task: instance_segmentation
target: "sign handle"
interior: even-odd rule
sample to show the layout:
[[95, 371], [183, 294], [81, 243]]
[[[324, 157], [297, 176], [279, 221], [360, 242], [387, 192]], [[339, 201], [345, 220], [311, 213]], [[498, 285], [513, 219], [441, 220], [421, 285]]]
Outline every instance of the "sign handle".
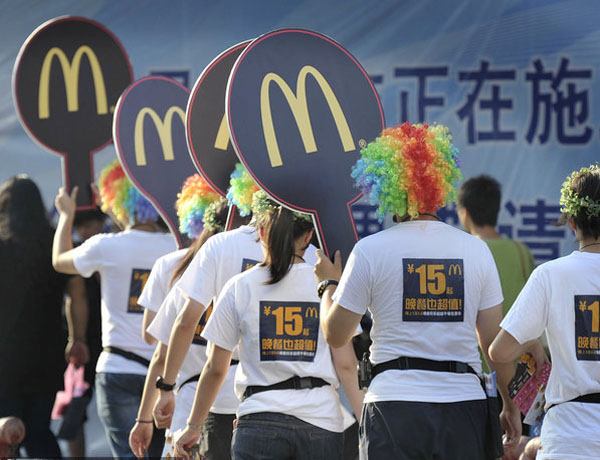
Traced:
[[65, 183], [68, 193], [73, 187], [78, 186], [79, 190], [77, 197], [77, 210], [92, 209], [96, 206], [91, 188], [93, 180], [93, 168], [91, 162], [91, 156], [89, 151], [83, 151], [76, 152], [70, 152], [64, 157]]
[[339, 249], [341, 252], [343, 266], [344, 265], [358, 239], [349, 205], [338, 208], [331, 207], [327, 212], [319, 212], [316, 219], [318, 236], [323, 250], [333, 260], [334, 252]]

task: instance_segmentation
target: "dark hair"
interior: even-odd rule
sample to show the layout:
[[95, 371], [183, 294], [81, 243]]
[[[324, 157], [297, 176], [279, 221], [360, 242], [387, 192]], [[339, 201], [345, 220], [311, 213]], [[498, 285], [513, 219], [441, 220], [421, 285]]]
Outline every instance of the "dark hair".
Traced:
[[287, 209], [280, 206], [270, 214], [270, 218], [265, 225], [267, 253], [265, 261], [261, 264], [269, 268], [271, 279], [265, 284], [275, 284], [285, 277], [292, 265], [295, 253], [295, 240], [300, 237], [313, 228], [312, 223], [300, 218], [295, 218], [293, 213]]
[[0, 186], [0, 242], [10, 246], [19, 254], [20, 266], [25, 270], [31, 270], [36, 264], [51, 264], [51, 254], [53, 231], [46, 212], [39, 189], [35, 183], [25, 175], [19, 175], [9, 179]]
[[500, 184], [492, 177], [486, 175], [482, 175], [467, 180], [463, 183], [458, 191], [457, 197], [458, 205], [465, 208], [468, 212], [474, 224], [478, 226], [485, 226], [487, 225], [495, 227], [497, 223], [498, 214], [500, 209], [501, 193]]
[[[195, 241], [191, 245], [179, 264], [174, 271], [170, 281], [170, 286], [172, 286], [184, 273], [197, 253], [203, 245], [210, 237], [220, 232], [204, 227], [201, 233]], [[229, 209], [227, 200], [221, 200], [216, 208], [215, 217], [215, 223], [221, 228], [225, 227]]]
[[[596, 202], [600, 202], [600, 170], [594, 169], [588, 172], [578, 174], [574, 179], [572, 183], [572, 188], [578, 196], [582, 198], [589, 197], [589, 199]], [[587, 213], [587, 207], [581, 207], [578, 213], [572, 216], [575, 225], [581, 232], [583, 236], [590, 236], [597, 240], [600, 235], [600, 216], [589, 217]]]
[[87, 210], [76, 211], [74, 218], [73, 226], [76, 227], [92, 221], [104, 222], [107, 216], [97, 207], [94, 208]]

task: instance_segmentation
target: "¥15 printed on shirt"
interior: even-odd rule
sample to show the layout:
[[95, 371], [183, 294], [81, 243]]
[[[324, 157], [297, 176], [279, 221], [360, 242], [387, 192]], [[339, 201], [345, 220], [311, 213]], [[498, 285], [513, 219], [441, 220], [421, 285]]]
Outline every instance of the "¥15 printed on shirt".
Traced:
[[588, 361], [600, 361], [600, 295], [576, 295], [574, 298], [575, 320], [575, 343], [577, 360]]
[[129, 295], [127, 311], [129, 313], [143, 313], [144, 309], [138, 304], [138, 299], [142, 292], [149, 277], [151, 270], [145, 269], [134, 268], [132, 271], [130, 283]]
[[462, 259], [436, 259], [404, 258], [403, 263], [403, 303], [402, 307], [403, 321], [428, 322], [462, 322], [464, 317], [464, 268]]
[[319, 302], [300, 302], [260, 301], [260, 325], [259, 329], [260, 339], [260, 361], [306, 361], [313, 362], [316, 354], [319, 329]]

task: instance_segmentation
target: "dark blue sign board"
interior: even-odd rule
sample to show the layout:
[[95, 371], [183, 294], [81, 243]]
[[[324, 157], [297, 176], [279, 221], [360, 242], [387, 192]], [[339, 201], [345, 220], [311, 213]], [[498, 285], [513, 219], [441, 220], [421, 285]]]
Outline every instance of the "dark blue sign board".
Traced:
[[340, 45], [328, 37], [306, 30], [288, 29], [271, 32], [256, 39], [241, 54], [231, 72], [227, 90], [226, 111], [232, 141], [237, 154], [259, 185], [280, 203], [292, 209], [313, 214], [320, 245], [330, 257], [337, 248], [346, 257], [358, 239], [350, 208], [361, 196], [353, 184], [351, 168], [359, 158], [360, 149], [377, 137], [385, 125], [383, 111], [376, 91], [367, 73], [354, 57]]
[[151, 76], [136, 81], [126, 89], [117, 104], [113, 125], [115, 144], [118, 157], [127, 175], [137, 188], [157, 209], [171, 230], [181, 248], [190, 243], [185, 236], [179, 233], [175, 202], [183, 184], [187, 178], [196, 172], [188, 151], [185, 136], [185, 110], [189, 95], [189, 90], [175, 81], [165, 77]]
[[77, 209], [90, 209], [95, 207], [90, 185], [93, 180], [93, 154], [112, 142], [112, 118], [116, 102], [123, 91], [133, 80], [133, 74], [127, 54], [118, 39], [101, 24], [85, 18], [68, 16], [50, 20], [37, 28], [25, 41], [16, 60], [13, 72], [13, 91], [15, 104], [21, 123], [32, 138], [45, 148], [62, 157], [63, 182], [68, 190], [78, 185]]
[[190, 153], [198, 171], [212, 188], [225, 198], [229, 187], [230, 175], [238, 161], [237, 157], [230, 141], [229, 132], [225, 116], [225, 96], [227, 83], [232, 67], [241, 53], [251, 41], [247, 41], [236, 45], [222, 52], [207, 66], [198, 78], [192, 90], [189, 100], [186, 113], [187, 139]]

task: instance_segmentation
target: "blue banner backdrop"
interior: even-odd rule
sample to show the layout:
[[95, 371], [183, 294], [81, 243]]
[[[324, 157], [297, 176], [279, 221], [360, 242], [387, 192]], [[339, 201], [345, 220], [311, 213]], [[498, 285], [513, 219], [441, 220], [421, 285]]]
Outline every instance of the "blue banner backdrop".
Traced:
[[[217, 54], [236, 43], [283, 27], [299, 27], [318, 31], [333, 38], [352, 53], [368, 71], [382, 100], [387, 125], [395, 125], [405, 120], [443, 123], [450, 127], [460, 152], [465, 178], [487, 172], [504, 185], [500, 231], [528, 243], [539, 263], [575, 249], [570, 230], [551, 225], [559, 213], [558, 203], [562, 181], [571, 171], [597, 161], [600, 144], [600, 105], [594, 104], [600, 90], [597, 70], [600, 66], [599, 38], [600, 9], [594, 0], [543, 0], [519, 1], [467, 0], [460, 2], [415, 2], [340, 0], [258, 1], [196, 2], [131, 0], [127, 2], [63, 0], [54, 2], [6, 0], [0, 4], [0, 25], [0, 141], [2, 166], [0, 181], [18, 172], [29, 172], [41, 185], [48, 204], [60, 183], [60, 161], [46, 154], [29, 139], [18, 122], [10, 93], [10, 73], [19, 48], [31, 31], [47, 19], [64, 14], [80, 15], [99, 21], [116, 34], [128, 51], [136, 76], [159, 73], [190, 84]], [[378, 228], [369, 208], [354, 208], [357, 231]], [[109, 146], [95, 161], [108, 162], [115, 152]], [[446, 221], [458, 225], [452, 208], [443, 213]]]

